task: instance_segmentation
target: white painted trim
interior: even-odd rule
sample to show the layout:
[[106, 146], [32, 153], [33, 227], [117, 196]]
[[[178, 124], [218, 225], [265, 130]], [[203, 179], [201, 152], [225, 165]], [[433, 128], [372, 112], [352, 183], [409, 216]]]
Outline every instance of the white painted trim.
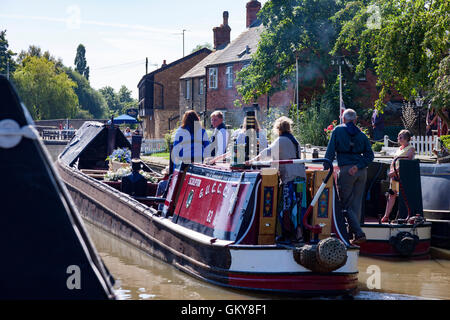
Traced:
[[[363, 224], [362, 229], [366, 236], [367, 240], [389, 240], [391, 236], [396, 236], [400, 232], [409, 232], [418, 236], [420, 240], [427, 240], [431, 239], [431, 226], [423, 227], [419, 227], [415, 229], [415, 231], [411, 230], [413, 229], [412, 225], [406, 228], [402, 227], [403, 228], [379, 227], [380, 228], [374, 227], [366, 227], [365, 228]], [[372, 224], [378, 224], [377, 222]]]
[[[262, 249], [237, 249], [230, 248], [231, 258], [232, 263], [229, 270], [235, 272], [247, 272], [282, 273], [305, 272], [313, 272], [296, 262], [293, 256], [293, 250], [289, 249], [270, 249], [266, 250]], [[346, 252], [348, 257], [346, 264], [342, 267], [332, 272], [335, 273], [340, 272], [343, 273], [357, 273], [358, 271], [357, 263], [359, 250], [351, 250]]]

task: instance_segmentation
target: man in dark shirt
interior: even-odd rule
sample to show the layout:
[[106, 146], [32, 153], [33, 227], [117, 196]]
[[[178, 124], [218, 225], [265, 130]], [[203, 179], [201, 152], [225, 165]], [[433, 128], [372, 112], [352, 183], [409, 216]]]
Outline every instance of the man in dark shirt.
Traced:
[[336, 157], [340, 170], [338, 176], [338, 181], [339, 193], [342, 204], [347, 211], [347, 218], [350, 229], [350, 233], [354, 235], [353, 244], [357, 245], [366, 241], [365, 235], [360, 226], [362, 203], [367, 176], [367, 167], [374, 158], [374, 154], [371, 148], [370, 142], [366, 135], [356, 126], [357, 115], [353, 109], [346, 109], [343, 115], [344, 124], [338, 126], [333, 130], [331, 138], [328, 144], [327, 151], [325, 157], [331, 161]]
[[132, 159], [132, 171], [129, 175], [122, 177], [121, 187], [121, 191], [135, 197], [145, 197], [147, 190], [147, 181], [139, 172], [141, 168], [141, 161], [138, 159]]

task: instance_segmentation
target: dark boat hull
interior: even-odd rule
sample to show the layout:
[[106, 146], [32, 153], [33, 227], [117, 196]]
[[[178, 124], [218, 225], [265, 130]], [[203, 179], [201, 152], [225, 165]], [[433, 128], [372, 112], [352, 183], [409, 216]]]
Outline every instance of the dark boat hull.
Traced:
[[424, 217], [432, 223], [431, 240], [432, 246], [443, 248], [450, 249], [450, 198], [449, 194], [450, 188], [450, 163], [445, 163], [443, 164], [421, 164], [420, 166], [421, 180], [423, 192], [423, 199]]
[[273, 245], [236, 245], [231, 241], [219, 240], [194, 231], [174, 223], [169, 219], [158, 216], [154, 210], [138, 202], [126, 195], [58, 161], [59, 171], [82, 216], [92, 223], [156, 257], [197, 278], [222, 286], [239, 289], [288, 293], [306, 295], [336, 295], [353, 293], [357, 287], [357, 267], [358, 247], [349, 248], [347, 252], [348, 258], [344, 266], [330, 273], [314, 273], [295, 262], [292, 248], [284, 248]]
[[[431, 243], [431, 222], [426, 222], [416, 227], [409, 224], [389, 224], [367, 223], [363, 224], [362, 228], [366, 235], [368, 241], [360, 245], [360, 251], [361, 255], [385, 257], [412, 257], [423, 258], [429, 255]], [[407, 254], [404, 252], [400, 252], [396, 248], [391, 239], [396, 237], [401, 232], [405, 232], [418, 237], [418, 241], [415, 245], [413, 250]]]

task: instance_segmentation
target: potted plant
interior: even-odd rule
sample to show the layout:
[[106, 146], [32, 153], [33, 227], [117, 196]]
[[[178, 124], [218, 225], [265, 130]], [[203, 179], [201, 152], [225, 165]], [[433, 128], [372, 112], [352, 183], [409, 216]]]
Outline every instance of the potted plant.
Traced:
[[114, 150], [112, 154], [105, 159], [109, 161], [109, 167], [111, 171], [115, 171], [120, 168], [126, 167], [130, 167], [131, 159], [131, 151], [127, 148], [119, 148], [115, 150]]

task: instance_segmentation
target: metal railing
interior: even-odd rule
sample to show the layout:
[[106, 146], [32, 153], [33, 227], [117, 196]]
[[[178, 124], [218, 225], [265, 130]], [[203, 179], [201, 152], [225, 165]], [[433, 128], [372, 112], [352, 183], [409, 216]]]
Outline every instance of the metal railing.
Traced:
[[166, 141], [163, 139], [144, 139], [142, 140], [141, 149], [141, 153], [146, 154], [150, 154], [155, 153], [162, 152], [166, 151]]
[[45, 129], [39, 132], [43, 140], [69, 140], [75, 135], [76, 131], [77, 130], [72, 129], [60, 130], [51, 130]]

